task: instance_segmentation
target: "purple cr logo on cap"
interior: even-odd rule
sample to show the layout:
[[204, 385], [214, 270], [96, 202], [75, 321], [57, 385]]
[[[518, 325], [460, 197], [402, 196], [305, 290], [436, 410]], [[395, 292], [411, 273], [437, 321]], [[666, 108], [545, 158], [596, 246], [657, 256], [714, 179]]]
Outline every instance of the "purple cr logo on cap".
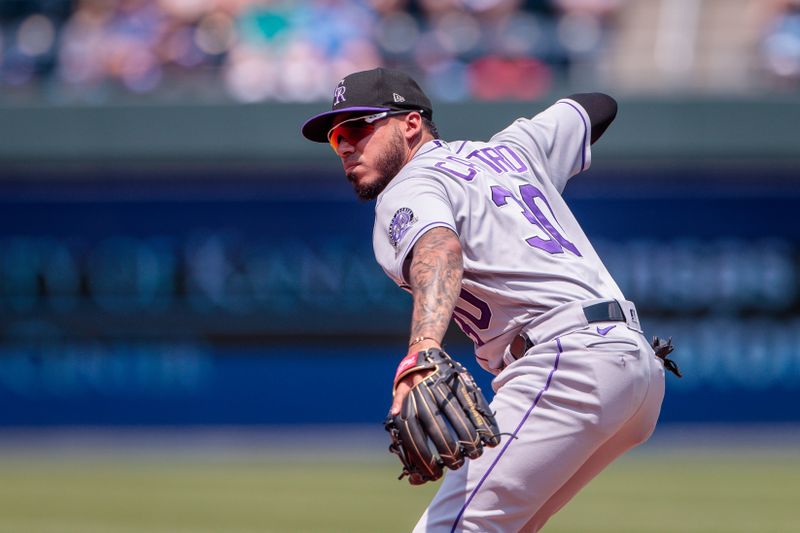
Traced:
[[346, 101], [344, 94], [347, 88], [343, 84], [344, 80], [342, 80], [341, 85], [337, 86], [334, 92], [334, 101], [332, 105], [335, 106], [345, 101]]

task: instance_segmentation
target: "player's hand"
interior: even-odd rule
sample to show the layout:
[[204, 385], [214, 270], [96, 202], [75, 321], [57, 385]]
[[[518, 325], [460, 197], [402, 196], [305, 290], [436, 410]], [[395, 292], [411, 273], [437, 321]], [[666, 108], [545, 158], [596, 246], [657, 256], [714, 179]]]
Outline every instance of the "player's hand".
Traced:
[[[431, 369], [421, 369], [405, 376], [396, 383], [395, 386], [393, 401], [389, 413], [393, 416], [399, 415], [403, 401], [413, 387], [433, 372]], [[420, 342], [414, 344], [410, 347], [406, 358], [410, 357], [428, 349], [433, 348], [441, 350], [439, 344], [432, 339], [425, 339]]]
[[419, 371], [408, 375], [399, 381], [396, 387], [392, 404], [390, 409], [390, 413], [393, 417], [400, 413], [402, 404], [405, 399], [412, 388], [433, 372], [433, 370], [426, 370], [424, 371]]

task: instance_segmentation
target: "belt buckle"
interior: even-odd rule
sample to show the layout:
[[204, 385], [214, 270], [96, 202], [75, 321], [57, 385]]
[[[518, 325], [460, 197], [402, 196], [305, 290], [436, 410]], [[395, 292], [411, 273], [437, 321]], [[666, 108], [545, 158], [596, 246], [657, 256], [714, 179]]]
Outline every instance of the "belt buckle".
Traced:
[[618, 302], [622, 309], [625, 320], [628, 326], [637, 331], [641, 333], [643, 331], [639, 321], [638, 314], [636, 309], [632, 302], [627, 301], [623, 300]]

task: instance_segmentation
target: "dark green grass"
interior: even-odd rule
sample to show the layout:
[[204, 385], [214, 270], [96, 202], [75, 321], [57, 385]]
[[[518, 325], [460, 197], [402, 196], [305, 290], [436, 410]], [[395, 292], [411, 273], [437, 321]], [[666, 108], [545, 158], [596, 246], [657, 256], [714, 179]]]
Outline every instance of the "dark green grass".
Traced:
[[[196, 532], [409, 532], [437, 486], [412, 487], [395, 479], [399, 468], [391, 458], [339, 459], [296, 455], [246, 456], [180, 455], [174, 452], [162, 455], [82, 455], [62, 456], [16, 453], [0, 457], [0, 533], [118, 533], [141, 532], [169, 533]], [[800, 455], [786, 451], [771, 456], [765, 452], [634, 454], [620, 460], [597, 478], [545, 527], [545, 532], [726, 532], [800, 532]]]

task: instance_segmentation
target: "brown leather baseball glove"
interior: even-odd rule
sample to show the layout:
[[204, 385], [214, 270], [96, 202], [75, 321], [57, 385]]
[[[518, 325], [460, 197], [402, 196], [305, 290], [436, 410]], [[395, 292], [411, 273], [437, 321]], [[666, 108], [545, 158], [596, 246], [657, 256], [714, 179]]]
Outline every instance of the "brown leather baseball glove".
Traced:
[[474, 459], [481, 455], [484, 446], [494, 447], [500, 443], [499, 428], [484, 396], [468, 371], [443, 351], [436, 349], [428, 349], [406, 358], [401, 362], [395, 382], [395, 387], [400, 378], [414, 372], [428, 370], [434, 371], [412, 388], [402, 405], [401, 411], [397, 416], [388, 415], [384, 425], [391, 438], [390, 451], [398, 455], [403, 467], [399, 480], [408, 475], [410, 484], [415, 485], [439, 479], [443, 474], [443, 467], [457, 469], [463, 465], [466, 457]]

